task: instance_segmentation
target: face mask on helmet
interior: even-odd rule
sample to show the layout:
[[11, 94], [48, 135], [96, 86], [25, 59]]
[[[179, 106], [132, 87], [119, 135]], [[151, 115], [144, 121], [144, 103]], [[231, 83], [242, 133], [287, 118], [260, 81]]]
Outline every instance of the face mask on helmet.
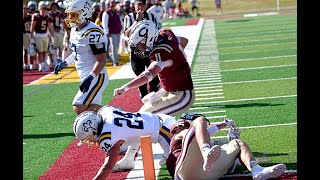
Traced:
[[195, 112], [187, 112], [189, 113], [185, 113], [180, 116], [179, 120], [184, 120], [190, 122], [188, 123], [192, 123], [192, 120], [193, 122], [196, 118], [200, 117], [204, 117], [209, 124], [210, 124], [210, 123], [205, 116], [199, 113]]
[[131, 35], [129, 39], [129, 42], [130, 46], [133, 50], [134, 54], [138, 55], [143, 56], [147, 55], [153, 48], [154, 44], [157, 39], [159, 32], [154, 23], [150, 21], [146, 20], [143, 20], [138, 23], [133, 30]]
[[66, 9], [65, 11], [66, 15], [65, 22], [68, 27], [76, 27], [88, 20], [92, 15], [93, 8], [92, 5], [93, 3], [89, 0], [71, 0], [67, 2], [66, 3]]
[[89, 146], [97, 145], [97, 143], [99, 140], [103, 124], [102, 118], [101, 115], [95, 112], [91, 111], [85, 111], [77, 116], [74, 122], [74, 126], [73, 127], [75, 135], [80, 141], [81, 142], [77, 145], [86, 144]]

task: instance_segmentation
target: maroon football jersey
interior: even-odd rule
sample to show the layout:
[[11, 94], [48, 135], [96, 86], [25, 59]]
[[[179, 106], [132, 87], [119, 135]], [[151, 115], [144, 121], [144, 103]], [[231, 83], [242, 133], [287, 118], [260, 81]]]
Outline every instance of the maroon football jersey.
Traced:
[[25, 17], [23, 17], [23, 33], [30, 33], [31, 23], [31, 15], [29, 14]]
[[55, 32], [59, 32], [62, 29], [61, 24], [63, 20], [63, 18], [64, 18], [62, 13], [59, 11], [50, 11], [49, 14], [51, 18], [53, 26], [53, 28]]
[[177, 160], [181, 153], [182, 145], [182, 139], [178, 140], [175, 140], [173, 137], [170, 142], [170, 153], [167, 159], [166, 160], [167, 169], [172, 177], [174, 177], [174, 174]]
[[40, 33], [42, 34], [47, 32], [47, 30], [48, 26], [51, 21], [48, 15], [42, 16], [38, 14], [35, 14], [33, 17], [33, 21], [37, 22], [36, 23], [34, 30], [36, 33]]
[[192, 90], [193, 88], [193, 83], [191, 77], [191, 71], [182, 47], [179, 43], [178, 39], [170, 29], [161, 29], [158, 38], [157, 42], [154, 49], [150, 52], [149, 56], [151, 61], [165, 61], [171, 59], [172, 61], [172, 65], [163, 69], [159, 74], [162, 89], [163, 88], [169, 92], [177, 91]]

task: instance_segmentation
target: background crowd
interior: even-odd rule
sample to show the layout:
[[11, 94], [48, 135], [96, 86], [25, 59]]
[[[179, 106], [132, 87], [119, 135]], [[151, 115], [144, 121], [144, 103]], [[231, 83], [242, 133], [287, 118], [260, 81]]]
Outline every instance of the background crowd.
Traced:
[[[70, 30], [64, 23], [66, 3], [67, 1], [58, 0], [52, 1], [39, 1], [39, 2], [31, 0], [23, 4], [23, 70], [36, 70], [44, 72], [53, 70], [54, 66], [70, 55], [70, 44], [68, 40], [69, 36]], [[109, 39], [109, 42], [107, 48], [107, 61], [112, 61], [113, 66], [119, 66], [119, 55], [130, 52], [127, 41], [123, 34], [125, 29], [124, 26], [124, 20], [125, 16], [136, 11], [135, 5], [135, 0], [100, 0], [93, 3], [94, 10], [91, 21], [101, 26], [105, 31]], [[173, 19], [186, 17], [199, 16], [198, 7], [199, 2], [196, 0], [189, 0], [190, 6], [184, 8], [182, 5], [182, 1], [188, 1], [186, 0], [145, 0], [146, 11], [147, 11], [153, 14], [157, 21], [159, 28], [162, 28], [162, 19]], [[113, 27], [116, 23], [117, 27]], [[188, 7], [191, 12], [189, 13]]]

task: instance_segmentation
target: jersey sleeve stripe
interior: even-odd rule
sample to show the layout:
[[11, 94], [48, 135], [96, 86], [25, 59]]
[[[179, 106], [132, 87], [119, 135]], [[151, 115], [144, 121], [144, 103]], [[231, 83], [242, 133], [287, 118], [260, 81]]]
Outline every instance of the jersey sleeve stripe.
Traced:
[[162, 126], [160, 130], [159, 134], [165, 138], [168, 143], [170, 143], [171, 137], [170, 130], [164, 126]]
[[99, 145], [103, 140], [107, 139], [111, 140], [111, 132], [103, 132], [100, 137], [99, 140]]
[[91, 90], [88, 94], [88, 95], [84, 101], [85, 106], [86, 105], [89, 105], [92, 101], [98, 92], [101, 87], [102, 87], [105, 77], [105, 73], [100, 73], [102, 74], [99, 74], [97, 83], [93, 86]]
[[91, 32], [100, 32], [103, 36], [104, 34], [103, 30], [102, 30], [98, 28], [91, 28], [87, 30], [81, 35], [81, 37], [85, 37]]

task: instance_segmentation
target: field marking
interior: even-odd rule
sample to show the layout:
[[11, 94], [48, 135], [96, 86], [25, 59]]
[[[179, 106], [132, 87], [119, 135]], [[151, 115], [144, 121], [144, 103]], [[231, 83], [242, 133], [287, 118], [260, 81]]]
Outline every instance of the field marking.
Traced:
[[214, 89], [223, 88], [223, 87], [219, 85], [218, 86], [212, 85], [214, 86], [200, 87], [195, 87], [197, 86], [194, 87], [195, 91], [200, 90], [210, 89]]
[[214, 80], [221, 79], [221, 75], [219, 76], [214, 76], [208, 77], [210, 76], [202, 77], [192, 78], [193, 80], [193, 82], [201, 81], [211, 79], [209, 80]]
[[226, 55], [235, 54], [250, 53], [255, 53], [264, 52], [273, 51], [271, 52], [276, 51], [291, 50], [297, 49], [295, 46], [294, 48], [290, 48], [280, 49], [279, 48], [275, 49], [262, 50], [254, 51], [239, 51], [235, 52], [235, 51], [228, 53], [219, 53], [219, 55]]
[[[223, 178], [234, 177], [245, 177], [252, 176], [252, 174], [250, 173], [246, 173], [248, 174], [228, 174], [223, 176]], [[292, 173], [297, 173], [297, 170], [287, 170], [284, 172], [289, 174]]]
[[201, 93], [212, 92], [216, 92], [223, 91], [223, 89], [214, 89], [212, 90], [206, 90], [200, 91], [202, 90], [196, 90], [196, 93]]
[[243, 68], [233, 69], [225, 70], [221, 70], [221, 72], [237, 71], [249, 70], [264, 69], [273, 68], [277, 68], [288, 67], [297, 66], [297, 64], [289, 64], [291, 65], [286, 65], [270, 66], [257, 67], [253, 68]]
[[272, 81], [285, 80], [297, 79], [297, 77], [292, 77], [288, 78], [283, 78], [271, 79], [257, 80], [243, 81], [229, 82], [215, 83], [218, 84], [234, 84], [249, 83], [264, 82], [268, 81]]
[[204, 102], [194, 103], [194, 105], [207, 104], [212, 104], [223, 103], [234, 102], [249, 101], [261, 100], [270, 99], [286, 98], [296, 97], [298, 95], [287, 95], [285, 96], [278, 96], [268, 97], [256, 98], [240, 99], [230, 100], [218, 101], [208, 102]]
[[[259, 42], [268, 41], [278, 40], [280, 41], [285, 40], [298, 39], [296, 38], [290, 38], [292, 37], [288, 38], [267, 38], [263, 39], [264, 38], [250, 40], [246, 40], [248, 38], [246, 37], [237, 37], [233, 38], [223, 38], [226, 39], [231, 39], [234, 41], [230, 42], [221, 43], [218, 45], [222, 46], [228, 44], [235, 44], [234, 42], [237, 40], [241, 40], [241, 43]], [[221, 49], [225, 48], [229, 48], [227, 47], [222, 47]], [[269, 36], [271, 37], [271, 35], [266, 35], [264, 36]], [[297, 32], [293, 32], [291, 33], [295, 33]], [[262, 36], [261, 34], [260, 38]], [[244, 40], [242, 40], [243, 38]]]
[[204, 81], [200, 82], [202, 81], [197, 81], [192, 83], [195, 85], [199, 85], [204, 84], [206, 85], [211, 82], [213, 83], [217, 82], [221, 82], [221, 79], [217, 79], [219, 80]]
[[290, 55], [278, 56], [272, 56], [266, 57], [254, 58], [238, 59], [234, 59], [224, 60], [219, 63], [222, 63], [234, 62], [241, 61], [246, 61], [255, 60], [268, 59], [283, 58], [291, 57], [295, 57], [297, 56], [295, 53], [294, 55]]
[[201, 112], [201, 114], [206, 114], [217, 113], [221, 113], [221, 112], [225, 113], [227, 111], [225, 110], [216, 110], [218, 111], [213, 111]]
[[222, 95], [223, 95], [223, 92], [219, 92], [221, 93], [211, 93], [203, 94], [199, 94], [195, 95], [198, 97], [207, 96]]
[[298, 42], [283, 42], [279, 43], [274, 43], [264, 44], [250, 45], [239, 46], [233, 47], [225, 47], [219, 48], [220, 50], [231, 49], [243, 48], [250, 47], [255, 47], [264, 46], [275, 45], [279, 45], [288, 44], [295, 43], [295, 44]]

